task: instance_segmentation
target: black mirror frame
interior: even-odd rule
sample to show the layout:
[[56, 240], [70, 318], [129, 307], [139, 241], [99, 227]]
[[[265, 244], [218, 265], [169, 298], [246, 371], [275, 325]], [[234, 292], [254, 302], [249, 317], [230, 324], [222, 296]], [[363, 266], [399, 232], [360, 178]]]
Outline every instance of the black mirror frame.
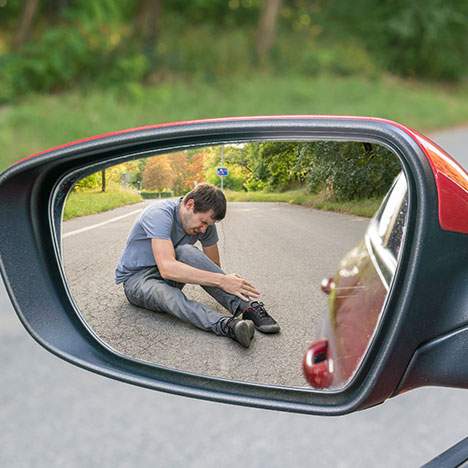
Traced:
[[[286, 116], [221, 119], [170, 124], [131, 130], [90, 139], [48, 151], [13, 166], [0, 176], [0, 198], [2, 202], [0, 244], [0, 269], [9, 295], [22, 323], [35, 340], [52, 353], [78, 366], [108, 377], [149, 388], [203, 399], [278, 410], [327, 415], [340, 415], [380, 403], [397, 393], [416, 386], [408, 375], [408, 366], [417, 351], [433, 339], [466, 329], [465, 342], [468, 331], [466, 313], [459, 311], [460, 299], [446, 294], [438, 296], [434, 285], [440, 277], [462, 288], [467, 272], [453, 254], [454, 250], [466, 248], [466, 235], [441, 230], [437, 215], [437, 194], [434, 177], [426, 156], [413, 138], [400, 125], [385, 120], [366, 118], [311, 116]], [[54, 231], [58, 233], [61, 208], [69, 187], [61, 185], [56, 198], [51, 200], [57, 185], [66, 175], [81, 168], [129, 159], [130, 156], [202, 145], [248, 140], [282, 139], [314, 140], [319, 139], [355, 140], [381, 144], [392, 150], [400, 159], [407, 179], [409, 195], [409, 212], [406, 239], [385, 311], [379, 323], [379, 328], [361, 365], [350, 385], [343, 390], [324, 392], [313, 390], [244, 383], [186, 373], [125, 358], [104, 346], [93, 337], [76, 312], [67, 292], [56, 253], [57, 243]], [[423, 384], [437, 384], [441, 377], [430, 368], [425, 371], [416, 366], [419, 372], [431, 376]], [[458, 386], [468, 386], [468, 377], [457, 380]], [[452, 311], [441, 319], [439, 309]], [[54, 221], [49, 215], [52, 209]]]

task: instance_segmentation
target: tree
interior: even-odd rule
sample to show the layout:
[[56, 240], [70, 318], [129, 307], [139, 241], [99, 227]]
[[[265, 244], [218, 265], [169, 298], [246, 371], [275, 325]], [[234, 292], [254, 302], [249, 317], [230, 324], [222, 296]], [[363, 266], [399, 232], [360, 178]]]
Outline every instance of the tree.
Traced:
[[[243, 165], [241, 164], [242, 160], [241, 154], [243, 145], [224, 145], [224, 167], [228, 168], [228, 176], [224, 177], [223, 182], [225, 189], [240, 191], [244, 190], [244, 183], [246, 179], [247, 171]], [[205, 181], [211, 184], [219, 186], [221, 180], [215, 169], [221, 165], [220, 156], [220, 145], [205, 148], [203, 165], [204, 167], [204, 177]]]
[[175, 177], [168, 157], [166, 156], [156, 156], [156, 157], [149, 159], [145, 167], [143, 174], [143, 188], [147, 190], [163, 191], [169, 189], [173, 186]]
[[172, 187], [174, 194], [180, 195], [186, 192], [187, 190], [186, 176], [188, 172], [188, 163], [187, 156], [185, 152], [176, 152], [178, 153], [173, 153], [169, 156], [170, 160], [170, 164], [173, 176], [173, 180]]
[[205, 153], [203, 149], [187, 156], [188, 163], [186, 179], [186, 185], [188, 189], [192, 189], [197, 183], [204, 182], [204, 163]]
[[101, 172], [101, 190], [102, 192], [106, 192], [106, 171], [104, 168]]
[[18, 29], [17, 28], [16, 34], [13, 40], [13, 47], [18, 50], [28, 39], [30, 35], [32, 25], [38, 10], [39, 0], [28, 0], [25, 1]]
[[259, 21], [257, 31], [256, 50], [258, 63], [263, 66], [267, 59], [269, 53], [274, 43], [276, 37], [277, 23], [279, 12], [282, 4], [282, 0], [264, 0], [262, 11]]
[[127, 188], [129, 183], [134, 183], [137, 178], [142, 166], [142, 160], [135, 160], [105, 168], [89, 175], [79, 180], [74, 186], [74, 190], [79, 191], [98, 191], [105, 192], [108, 190], [113, 191], [120, 190], [122, 187]]
[[375, 197], [380, 197], [387, 192], [392, 182], [401, 169], [400, 161], [391, 151], [381, 145], [371, 145], [366, 143], [321, 141], [315, 143], [311, 157], [312, 168], [308, 177], [308, 185], [312, 192], [326, 191], [328, 196], [340, 200], [346, 200]]
[[263, 143], [252, 143], [244, 145], [241, 151], [232, 154], [229, 160], [244, 169], [245, 179], [244, 187], [250, 191], [254, 191], [266, 189], [271, 190], [285, 190], [301, 181], [296, 170], [299, 149], [301, 144], [290, 142], [265, 142]]
[[162, 9], [162, 0], [140, 0], [137, 14], [135, 19], [134, 28], [134, 36], [141, 45], [143, 52], [148, 62], [148, 72], [150, 73], [154, 71], [156, 67], [157, 56], [156, 51], [157, 40], [158, 40], [160, 33]]
[[148, 158], [142, 158], [126, 164], [129, 166], [128, 172], [129, 174], [129, 184], [134, 188], [138, 190], [142, 188], [143, 184], [143, 173], [148, 160]]
[[174, 177], [172, 188], [175, 194], [181, 195], [193, 189], [196, 184], [205, 181], [204, 170], [204, 159], [206, 155], [206, 149], [193, 151], [172, 153], [169, 157], [170, 162]]

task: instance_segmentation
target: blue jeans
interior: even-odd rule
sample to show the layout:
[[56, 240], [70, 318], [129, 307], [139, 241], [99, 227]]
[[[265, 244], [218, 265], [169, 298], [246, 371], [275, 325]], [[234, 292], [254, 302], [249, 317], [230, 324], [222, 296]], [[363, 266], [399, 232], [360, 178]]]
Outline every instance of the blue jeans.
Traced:
[[[142, 269], [126, 280], [124, 284], [124, 291], [129, 302], [136, 306], [155, 311], [169, 313], [204, 330], [212, 331], [218, 335], [226, 335], [226, 329], [225, 325], [228, 318], [203, 304], [187, 298], [182, 289], [185, 284], [163, 279], [156, 266]], [[177, 260], [198, 269], [224, 274], [223, 270], [200, 250], [192, 245], [187, 244], [176, 247], [175, 252]], [[233, 314], [239, 313], [248, 307], [249, 303], [234, 295], [228, 293], [220, 288], [207, 286], [201, 286], [209, 294], [220, 304]]]

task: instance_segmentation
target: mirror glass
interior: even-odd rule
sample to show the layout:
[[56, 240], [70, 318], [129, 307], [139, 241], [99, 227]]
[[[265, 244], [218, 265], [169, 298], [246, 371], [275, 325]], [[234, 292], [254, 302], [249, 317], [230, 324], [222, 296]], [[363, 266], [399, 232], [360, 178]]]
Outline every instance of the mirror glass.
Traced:
[[388, 295], [404, 237], [407, 208], [406, 183], [398, 157], [388, 149], [375, 143], [334, 141], [254, 141], [192, 148], [187, 150], [147, 156], [73, 175], [75, 181], [63, 207], [61, 258], [69, 290], [78, 312], [96, 336], [115, 351], [130, 358], [184, 371], [240, 381], [283, 386], [331, 389], [344, 387], [354, 375], [372, 339]]

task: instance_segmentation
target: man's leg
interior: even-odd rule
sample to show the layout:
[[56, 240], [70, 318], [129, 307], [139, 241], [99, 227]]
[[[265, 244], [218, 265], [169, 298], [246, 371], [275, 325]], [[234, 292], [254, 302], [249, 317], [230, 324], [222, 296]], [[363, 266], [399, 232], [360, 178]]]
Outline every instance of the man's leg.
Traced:
[[[175, 251], [177, 260], [182, 262], [195, 268], [216, 273], [220, 273], [225, 274], [223, 270], [199, 249], [192, 245], [187, 244], [176, 247]], [[226, 308], [234, 315], [242, 312], [249, 307], [249, 302], [245, 301], [234, 295], [226, 292], [220, 288], [207, 286], [202, 286], [204, 290], [208, 292], [215, 300]]]
[[124, 290], [129, 302], [139, 307], [155, 311], [166, 312], [194, 325], [199, 328], [212, 331], [218, 335], [226, 335], [226, 323], [229, 319], [201, 303], [188, 299], [181, 290], [183, 284], [178, 284], [179, 287], [173, 286], [169, 284], [161, 278], [157, 268], [150, 268], [134, 274], [124, 283]]
[[[267, 312], [262, 302], [254, 301], [252, 302], [244, 301], [236, 296], [225, 292], [221, 288], [202, 286], [207, 292], [234, 315], [243, 314], [241, 318], [253, 321], [257, 329], [264, 333], [279, 333], [280, 327], [276, 321]], [[193, 267], [207, 271], [224, 274], [223, 270], [201, 251], [197, 248], [191, 245], [184, 245], [176, 248], [176, 258], [180, 261]]]

